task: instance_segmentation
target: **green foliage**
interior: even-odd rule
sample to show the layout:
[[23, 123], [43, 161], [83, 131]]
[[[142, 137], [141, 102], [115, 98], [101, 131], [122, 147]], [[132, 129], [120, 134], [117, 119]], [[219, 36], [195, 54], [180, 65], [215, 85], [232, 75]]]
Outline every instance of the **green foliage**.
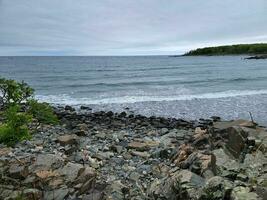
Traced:
[[21, 112], [20, 111], [20, 106], [17, 105], [13, 105], [4, 111], [4, 122], [0, 127], [0, 143], [3, 143], [9, 146], [12, 146], [19, 141], [25, 140], [30, 138], [30, 136], [27, 125], [31, 120], [31, 116], [25, 113]]
[[195, 50], [189, 51], [189, 52], [184, 55], [186, 56], [192, 56], [209, 55], [207, 56], [216, 55], [238, 55], [257, 54], [267, 54], [267, 44], [263, 43], [258, 43], [260, 44], [244, 44], [232, 45], [224, 46], [212, 47], [200, 48]]
[[[0, 143], [3, 143], [9, 146], [13, 146], [15, 144], [19, 141], [30, 138], [31, 136], [29, 132], [28, 126], [31, 121], [32, 117], [36, 118], [39, 122], [47, 124], [54, 124], [58, 123], [58, 119], [54, 114], [52, 108], [46, 103], [39, 103], [33, 99], [34, 90], [30, 86], [24, 82], [17, 82], [13, 80], [8, 80], [0, 77], [0, 115], [3, 119], [2, 124], [0, 120]], [[23, 102], [23, 109], [20, 108]]]
[[29, 108], [28, 112], [33, 115], [33, 117], [37, 119], [39, 122], [47, 124], [56, 124], [58, 123], [58, 119], [56, 115], [54, 114], [53, 110], [49, 104], [45, 103], [39, 103], [38, 101], [34, 100], [30, 100], [29, 103]]
[[23, 82], [17, 82], [13, 80], [10, 80], [2, 78], [0, 80], [0, 97], [2, 106], [5, 107], [10, 104], [19, 104], [24, 101], [27, 101], [33, 95], [34, 91], [29, 85], [22, 81]]

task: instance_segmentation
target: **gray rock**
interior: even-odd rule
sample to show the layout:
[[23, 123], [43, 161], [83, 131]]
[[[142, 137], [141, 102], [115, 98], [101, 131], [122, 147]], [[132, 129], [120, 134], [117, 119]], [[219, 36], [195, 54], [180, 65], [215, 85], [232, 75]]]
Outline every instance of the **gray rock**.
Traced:
[[238, 186], [233, 189], [231, 193], [230, 200], [261, 200], [261, 199], [256, 193], [252, 192], [250, 192], [250, 189], [246, 187]]
[[27, 177], [29, 173], [28, 167], [26, 166], [21, 166], [17, 164], [12, 164], [10, 167], [8, 172], [11, 177], [14, 178], [19, 179], [23, 179]]
[[231, 190], [233, 186], [233, 183], [230, 182], [221, 177], [217, 176], [216, 176], [214, 177], [213, 177], [207, 181], [203, 189], [200, 199], [203, 200], [217, 200], [226, 199], [230, 194]]
[[228, 141], [226, 145], [226, 146], [233, 156], [238, 159], [240, 156], [243, 150], [245, 149], [247, 137], [248, 135], [242, 128], [238, 127], [231, 127], [225, 130], [228, 134]]
[[63, 175], [64, 176], [66, 181], [69, 182], [73, 182], [75, 181], [77, 177], [81, 175], [85, 169], [83, 166], [84, 165], [69, 162], [62, 168], [57, 170], [59, 174]]
[[51, 191], [44, 191], [44, 199], [47, 200], [64, 200], [67, 195], [68, 195], [69, 191], [69, 190], [66, 186], [58, 189], [55, 189]]
[[28, 189], [25, 189], [23, 192], [23, 196], [28, 200], [32, 200], [41, 199], [42, 197], [42, 192], [40, 190], [36, 189], [31, 189], [32, 188]]
[[187, 170], [181, 170], [172, 175], [168, 178], [166, 178], [159, 180], [154, 181], [151, 185], [149, 191], [149, 196], [154, 199], [166, 199], [170, 200], [183, 199], [197, 199], [200, 193], [200, 189], [205, 185], [205, 179]]
[[64, 166], [64, 159], [58, 155], [48, 154], [39, 154], [37, 157], [35, 162], [33, 166], [30, 167], [35, 170], [39, 169], [46, 170], [56, 169], [61, 167]]
[[77, 135], [73, 134], [69, 134], [71, 135], [63, 135], [58, 137], [57, 140], [60, 144], [64, 146], [64, 145], [68, 145], [77, 144], [77, 139], [78, 139]]

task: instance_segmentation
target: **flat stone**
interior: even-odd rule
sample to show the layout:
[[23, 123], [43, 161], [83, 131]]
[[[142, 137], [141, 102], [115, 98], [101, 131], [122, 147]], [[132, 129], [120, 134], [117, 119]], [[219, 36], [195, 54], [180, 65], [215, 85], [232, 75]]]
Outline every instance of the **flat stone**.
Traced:
[[82, 174], [82, 172], [86, 169], [82, 166], [84, 165], [68, 162], [62, 169], [58, 169], [58, 173], [64, 176], [66, 181], [71, 182], [75, 181], [75, 180], [78, 176]]
[[147, 152], [132, 151], [131, 151], [131, 154], [134, 156], [142, 157], [143, 158], [149, 158], [151, 155]]
[[128, 148], [131, 149], [135, 149], [139, 151], [144, 151], [148, 150], [153, 147], [155, 147], [159, 145], [159, 142], [154, 141], [150, 141], [142, 142], [134, 141], [129, 143], [128, 144]]
[[64, 164], [64, 159], [58, 155], [50, 154], [39, 154], [37, 157], [35, 162], [33, 166], [31, 167], [35, 170], [39, 169], [46, 170], [56, 169], [62, 167]]
[[251, 122], [246, 120], [240, 119], [239, 120], [229, 121], [225, 121], [215, 122], [213, 125], [214, 128], [217, 129], [221, 131], [229, 128], [235, 126], [239, 126], [248, 127], [248, 124], [252, 125], [251, 124]]
[[64, 146], [64, 145], [68, 145], [77, 144], [77, 139], [78, 139], [77, 135], [73, 134], [68, 135], [68, 134], [60, 136], [57, 138], [57, 140], [60, 144]]

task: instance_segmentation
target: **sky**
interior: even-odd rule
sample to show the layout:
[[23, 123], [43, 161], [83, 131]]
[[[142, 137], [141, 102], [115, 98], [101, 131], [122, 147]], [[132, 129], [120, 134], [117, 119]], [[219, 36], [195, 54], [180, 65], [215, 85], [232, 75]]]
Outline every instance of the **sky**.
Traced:
[[44, 55], [171, 55], [180, 54], [199, 47], [221, 45], [225, 44], [254, 43], [267, 42], [267, 0], [164, 0], [0, 0], [0, 56]]

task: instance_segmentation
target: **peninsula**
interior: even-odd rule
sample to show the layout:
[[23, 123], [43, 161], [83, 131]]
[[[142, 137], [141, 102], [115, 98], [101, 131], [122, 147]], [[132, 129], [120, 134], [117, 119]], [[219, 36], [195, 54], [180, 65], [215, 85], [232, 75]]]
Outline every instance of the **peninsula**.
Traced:
[[209, 56], [228, 55], [262, 55], [267, 54], [267, 43], [259, 43], [255, 44], [244, 44], [230, 45], [211, 47], [199, 48], [195, 50], [192, 50], [184, 54], [184, 56]]

